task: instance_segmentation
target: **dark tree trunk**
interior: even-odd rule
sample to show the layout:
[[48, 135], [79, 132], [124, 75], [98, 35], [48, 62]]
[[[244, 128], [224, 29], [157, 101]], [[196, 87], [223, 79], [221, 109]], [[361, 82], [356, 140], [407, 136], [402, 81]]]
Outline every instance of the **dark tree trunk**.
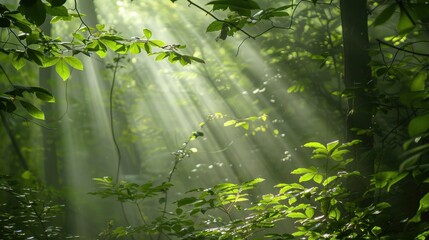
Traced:
[[[340, 0], [341, 16], [343, 35], [344, 59], [344, 81], [348, 95], [350, 94], [348, 102], [349, 105], [347, 117], [347, 129], [348, 127], [347, 140], [350, 141], [356, 139], [363, 141], [353, 149], [355, 162], [354, 160], [353, 170], [358, 170], [367, 180], [370, 175], [374, 173], [374, 161], [368, 154], [373, 147], [373, 137], [371, 131], [372, 122], [374, 111], [373, 106], [371, 102], [372, 86], [370, 62], [367, 16], [367, 0]], [[361, 184], [362, 188], [368, 185]], [[360, 129], [360, 133], [356, 132]]]
[[[51, 130], [46, 128], [42, 128], [43, 143], [44, 149], [44, 171], [45, 181], [47, 185], [55, 187], [59, 187], [58, 161], [56, 141], [55, 132]], [[53, 80], [52, 73], [50, 68], [41, 68], [39, 71], [39, 84], [40, 86], [49, 90], [53, 88], [49, 85], [53, 85]], [[42, 110], [45, 114], [45, 119], [47, 123], [55, 121], [55, 111], [53, 103], [47, 103], [42, 105]], [[50, 24], [48, 19], [41, 27], [46, 35], [51, 35], [51, 31], [52, 25]]]

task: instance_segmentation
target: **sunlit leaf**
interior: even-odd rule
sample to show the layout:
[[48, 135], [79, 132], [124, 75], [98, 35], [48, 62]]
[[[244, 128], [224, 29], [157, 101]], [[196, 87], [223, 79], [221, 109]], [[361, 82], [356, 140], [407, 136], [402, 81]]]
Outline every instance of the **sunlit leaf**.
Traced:
[[148, 39], [150, 39], [152, 36], [152, 32], [151, 31], [147, 29], [143, 29], [144, 36]]
[[56, 67], [56, 71], [61, 78], [65, 81], [66, 80], [70, 77], [70, 70], [66, 63], [64, 59], [61, 59], [57, 62]]
[[309, 167], [311, 168], [298, 168], [292, 171], [291, 174], [297, 174], [312, 173], [316, 173], [317, 171], [318, 170], [314, 167]]
[[305, 182], [310, 180], [314, 178], [313, 177], [316, 175], [313, 173], [307, 173], [303, 175], [299, 178], [299, 182]]
[[318, 142], [310, 142], [303, 145], [305, 147], [312, 148], [316, 148], [323, 149], [327, 150], [325, 146], [322, 144]]
[[215, 21], [211, 23], [207, 26], [206, 32], [210, 32], [219, 31], [222, 29], [223, 23], [224, 22], [219, 21]]
[[293, 212], [286, 215], [286, 216], [290, 218], [296, 219], [297, 218], [304, 219], [308, 217], [303, 213], [299, 212]]
[[312, 218], [313, 217], [315, 212], [313, 208], [312, 207], [308, 207], [307, 209], [306, 207], [305, 214], [308, 218]]
[[224, 121], [224, 126], [230, 126], [235, 124], [238, 122], [235, 120], [229, 120], [225, 122]]
[[250, 129], [249, 128], [249, 124], [246, 122], [239, 122], [235, 124], [235, 127], [241, 127], [245, 129], [246, 130]]
[[138, 44], [136, 43], [132, 43], [129, 48], [129, 52], [133, 54], [137, 54], [140, 53], [141, 50]]
[[65, 62], [69, 64], [69, 65], [75, 69], [79, 70], [83, 70], [83, 65], [81, 61], [77, 58], [76, 57], [68, 56], [63, 58]]
[[19, 101], [24, 108], [25, 108], [30, 115], [35, 118], [38, 119], [44, 120], [45, 118], [45, 116], [43, 112], [32, 104], [28, 102], [21, 100]]

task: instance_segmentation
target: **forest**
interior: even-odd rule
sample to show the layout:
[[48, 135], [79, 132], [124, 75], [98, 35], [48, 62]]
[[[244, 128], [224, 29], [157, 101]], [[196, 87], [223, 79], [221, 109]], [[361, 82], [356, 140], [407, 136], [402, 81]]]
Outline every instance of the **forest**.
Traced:
[[255, 239], [378, 239], [429, 240], [429, 0], [424, 0], [132, 0], [2, 0], [0, 4], [0, 152], [0, 240], [39, 239], [80, 239], [85, 240]]

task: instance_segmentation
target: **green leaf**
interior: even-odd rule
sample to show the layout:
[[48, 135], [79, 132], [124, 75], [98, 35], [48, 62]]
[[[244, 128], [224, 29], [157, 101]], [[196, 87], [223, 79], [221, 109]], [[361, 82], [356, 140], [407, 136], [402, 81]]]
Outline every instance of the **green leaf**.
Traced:
[[82, 71], [83, 69], [83, 65], [81, 61], [77, 58], [76, 57], [68, 56], [63, 58], [65, 62], [69, 64], [69, 65], [75, 69], [80, 70]]
[[30, 1], [20, 1], [20, 6], [18, 7], [18, 11], [19, 11], [25, 16], [27, 20], [36, 25], [39, 26], [43, 24], [46, 18], [46, 11], [45, 6], [42, 2], [41, 0]]
[[429, 129], [429, 113], [413, 118], [410, 122], [408, 126], [408, 132], [410, 136], [411, 137], [415, 137], [420, 135], [428, 131]]
[[156, 47], [162, 47], [166, 45], [163, 41], [159, 40], [151, 40], [150, 39], [149, 44]]
[[46, 8], [47, 14], [48, 14], [52, 16], [60, 16], [64, 17], [69, 16], [67, 8], [63, 6], [59, 6], [55, 7], [53, 6], [49, 6], [45, 5], [45, 10]]
[[323, 183], [323, 186], [326, 186], [333, 181], [339, 177], [337, 176], [330, 176], [332, 177], [328, 177]]
[[141, 52], [141, 50], [138, 43], [132, 43], [129, 48], [129, 52], [133, 54], [137, 54]]
[[305, 144], [302, 146], [310, 148], [323, 149], [327, 150], [325, 146], [322, 144], [318, 142], [310, 142]]
[[307, 173], [303, 175], [299, 178], [299, 182], [305, 182], [310, 180], [314, 178], [313, 177], [316, 175], [313, 173]]
[[315, 212], [313, 208], [312, 207], [308, 207], [307, 209], [306, 207], [305, 214], [308, 218], [312, 218], [313, 217]]
[[332, 150], [336, 148], [337, 146], [338, 148], [339, 142], [340, 141], [336, 140], [334, 141], [333, 141], [327, 144], [327, 148], [328, 152], [332, 152]]
[[44, 53], [43, 53], [39, 51], [28, 48], [26, 52], [27, 52], [27, 55], [30, 61], [32, 61], [40, 66], [43, 66], [44, 58]]
[[27, 61], [23, 57], [24, 54], [22, 53], [18, 54], [14, 54], [14, 55], [13, 59], [12, 64], [16, 70], [20, 70], [23, 66], [24, 67]]
[[55, 102], [55, 98], [54, 97], [50, 92], [43, 88], [37, 87], [29, 87], [30, 91], [30, 92], [34, 92], [37, 98], [39, 98], [41, 100], [48, 102]]
[[250, 129], [249, 128], [249, 124], [246, 122], [239, 122], [235, 124], [235, 127], [241, 127], [245, 129], [246, 130]]
[[317, 171], [318, 170], [314, 167], [309, 167], [311, 168], [298, 168], [292, 171], [291, 174], [297, 174], [312, 173], [316, 173]]
[[96, 24], [96, 26], [97, 30], [101, 31], [105, 28], [105, 24]]
[[54, 65], [58, 63], [56, 62], [58, 62], [60, 58], [58, 57], [46, 57], [44, 58], [43, 67], [49, 67]]
[[18, 101], [21, 103], [21, 104], [31, 116], [37, 119], [39, 119], [44, 120], [45, 118], [44, 113], [39, 109], [32, 104], [28, 102], [21, 100]]
[[222, 29], [223, 23], [224, 22], [219, 21], [215, 21], [211, 23], [207, 26], [206, 32], [210, 32], [219, 31]]
[[235, 120], [230, 120], [225, 122], [224, 121], [224, 126], [230, 126], [235, 124], [238, 122]]
[[412, 92], [423, 91], [425, 90], [425, 84], [428, 77], [427, 72], [425, 71], [420, 71], [412, 81], [411, 86], [410, 84], [410, 89]]
[[421, 215], [424, 211], [425, 212], [429, 211], [429, 193], [426, 193], [420, 200], [420, 202], [419, 207], [416, 214], [413, 218], [408, 221], [410, 222], [420, 222], [421, 220]]
[[64, 59], [60, 59], [56, 65], [56, 71], [61, 78], [65, 81], [66, 80], [70, 77], [70, 70], [66, 63]]
[[376, 18], [373, 23], [375, 25], [373, 26], [377, 26], [380, 25], [384, 23], [391, 18], [394, 13], [396, 9], [397, 5], [398, 4], [394, 3], [385, 8], [383, 10]]
[[341, 213], [339, 209], [337, 208], [334, 209], [329, 212], [329, 218], [332, 219], [336, 219], [337, 221], [340, 220], [341, 217]]
[[410, 31], [414, 29], [415, 25], [413, 21], [411, 20], [409, 15], [409, 11], [408, 11], [401, 7], [400, 15], [399, 20], [397, 24], [397, 29], [399, 33], [401, 35], [409, 33]]
[[159, 61], [164, 59], [165, 58], [169, 56], [169, 53], [165, 52], [160, 52], [155, 59], [155, 61]]
[[323, 180], [323, 175], [319, 174], [315, 174], [313, 179], [316, 183], [320, 184]]
[[292, 212], [286, 215], [286, 216], [290, 218], [296, 219], [297, 218], [304, 219], [308, 217], [303, 213], [297, 212]]
[[205, 61], [199, 58], [191, 56], [188, 56], [190, 59], [194, 61], [199, 63], [203, 63], [204, 65]]
[[151, 31], [147, 29], [143, 29], [144, 36], [148, 39], [150, 39], [152, 36], [152, 32]]
[[180, 208], [181, 207], [185, 205], [192, 204], [196, 202], [197, 200], [198, 202], [198, 199], [194, 197], [189, 197], [181, 199], [176, 202], [178, 207]]

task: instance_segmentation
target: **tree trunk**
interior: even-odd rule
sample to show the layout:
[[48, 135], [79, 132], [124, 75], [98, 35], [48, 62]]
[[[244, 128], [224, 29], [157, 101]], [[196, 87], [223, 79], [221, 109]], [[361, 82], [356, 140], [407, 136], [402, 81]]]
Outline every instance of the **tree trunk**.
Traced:
[[[55, 132], [46, 128], [42, 128], [42, 132], [44, 151], [44, 171], [45, 181], [48, 186], [59, 187], [58, 161], [56, 141]], [[39, 85], [44, 88], [51, 89], [49, 81], [53, 81], [52, 77], [52, 73], [50, 68], [39, 68]], [[53, 104], [47, 103], [42, 105], [42, 110], [45, 114], [46, 118], [46, 122], [50, 122], [55, 121], [55, 110]], [[51, 36], [51, 31], [52, 26], [49, 22], [48, 18], [41, 27], [45, 34]]]
[[[371, 131], [372, 122], [374, 110], [371, 100], [371, 94], [373, 83], [371, 77], [371, 69], [369, 65], [370, 61], [367, 16], [367, 0], [340, 0], [341, 17], [343, 34], [344, 62], [344, 81], [349, 98], [348, 103], [349, 105], [347, 119], [347, 126], [348, 130], [347, 137], [348, 142], [357, 138], [363, 142], [359, 144], [353, 149], [355, 159], [352, 168], [361, 172], [362, 176], [366, 179], [366, 183], [368, 183], [368, 177], [374, 173], [374, 160], [367, 155], [373, 147], [373, 137]], [[360, 186], [352, 186], [353, 189], [360, 193], [369, 185], [366, 184], [359, 184]], [[354, 189], [355, 187], [362, 189]]]

